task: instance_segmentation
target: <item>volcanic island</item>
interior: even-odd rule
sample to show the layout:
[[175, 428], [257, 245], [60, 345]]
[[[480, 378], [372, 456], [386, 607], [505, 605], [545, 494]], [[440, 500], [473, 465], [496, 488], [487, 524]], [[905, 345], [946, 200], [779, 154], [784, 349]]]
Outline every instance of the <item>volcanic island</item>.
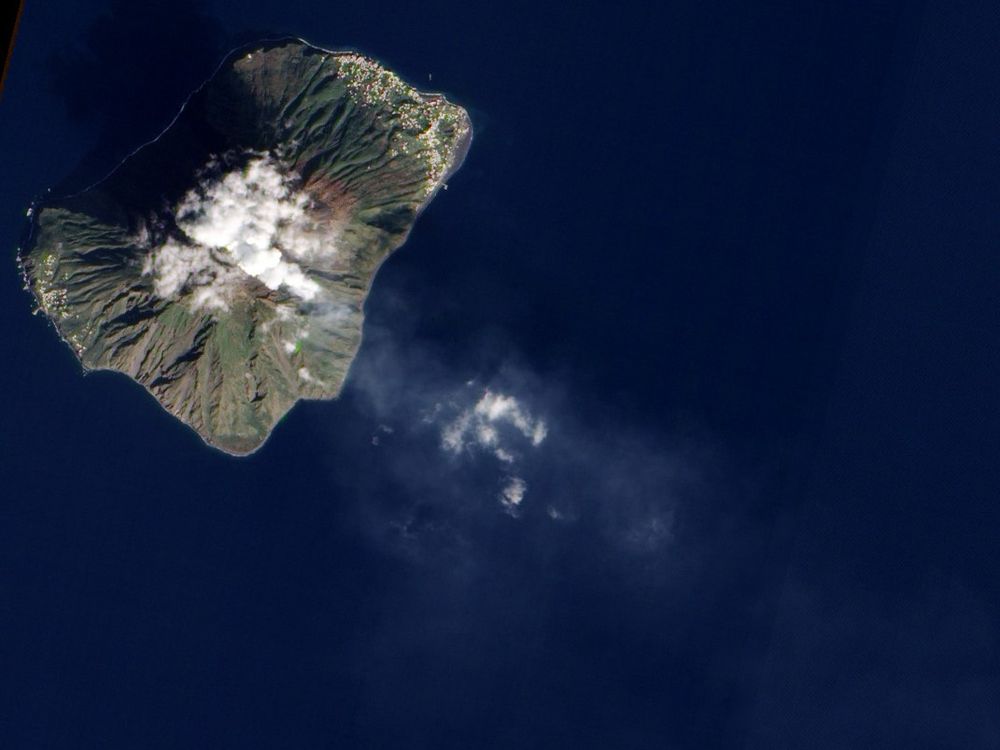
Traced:
[[361, 343], [364, 303], [379, 265], [405, 241], [416, 218], [461, 163], [473, 136], [468, 113], [439, 94], [420, 93], [373, 59], [354, 52], [331, 52], [295, 38], [244, 47], [232, 53], [190, 98], [160, 137], [136, 150], [107, 177], [86, 190], [63, 198], [43, 197], [29, 209], [30, 225], [18, 256], [27, 289], [86, 370], [114, 370], [130, 376], [210, 445], [232, 455], [246, 455], [258, 449], [297, 400], [337, 398]]

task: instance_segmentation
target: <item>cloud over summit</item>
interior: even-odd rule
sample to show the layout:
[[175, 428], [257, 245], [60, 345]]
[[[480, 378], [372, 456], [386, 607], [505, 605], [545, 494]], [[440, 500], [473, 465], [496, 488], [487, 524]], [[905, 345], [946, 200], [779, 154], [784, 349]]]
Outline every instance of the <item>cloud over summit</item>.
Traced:
[[203, 181], [185, 195], [174, 211], [176, 224], [188, 242], [171, 239], [151, 251], [144, 266], [143, 273], [154, 276], [154, 290], [159, 297], [168, 298], [189, 289], [192, 309], [227, 309], [232, 292], [246, 277], [253, 277], [272, 290], [282, 289], [306, 302], [314, 300], [321, 287], [307, 275], [299, 261], [328, 260], [338, 253], [334, 240], [320, 230], [309, 216], [310, 199], [304, 192], [297, 190], [272, 157], [265, 155], [252, 158], [244, 167]]

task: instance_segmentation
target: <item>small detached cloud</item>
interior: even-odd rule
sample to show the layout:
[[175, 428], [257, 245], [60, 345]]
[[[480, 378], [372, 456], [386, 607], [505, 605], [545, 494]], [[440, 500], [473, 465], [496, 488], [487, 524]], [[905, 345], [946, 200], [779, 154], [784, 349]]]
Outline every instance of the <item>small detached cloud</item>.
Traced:
[[545, 439], [548, 430], [544, 420], [533, 418], [515, 397], [486, 390], [474, 406], [465, 410], [456, 418], [444, 427], [441, 435], [443, 448], [455, 454], [476, 447], [491, 451], [500, 459], [507, 462], [511, 461], [511, 455], [501, 444], [499, 429], [502, 425], [510, 425], [534, 446], [538, 446]]
[[[427, 346], [400, 347], [377, 325], [366, 331], [366, 346], [352, 372], [347, 398], [366, 412], [369, 423], [363, 439], [379, 449], [372, 471], [350, 481], [366, 487], [365, 527], [384, 542], [386, 528], [405, 528], [408, 532], [398, 540], [407, 549], [437, 560], [445, 535], [463, 539], [462, 554], [473, 554], [478, 544], [492, 545], [498, 516], [518, 519], [519, 534], [538, 535], [540, 547], [552, 550], [584, 541], [615, 551], [614, 559], [643, 560], [644, 570], [668, 576], [666, 550], [701, 559], [688, 548], [708, 535], [725, 535], [719, 529], [703, 533], [698, 525], [706, 504], [722, 502], [728, 471], [716, 442], [704, 436], [654, 433], [636, 428], [594, 394], [578, 394], [523, 367], [508, 364], [470, 380], [455, 375], [454, 368]], [[433, 533], [412, 519], [434, 518]], [[382, 427], [391, 424], [394, 434]]]
[[[504, 467], [504, 484], [497, 498], [507, 512], [516, 516], [527, 491], [527, 483], [516, 472], [521, 455], [518, 446], [537, 448], [546, 438], [548, 429], [544, 420], [534, 417], [520, 401], [513, 396], [486, 389], [474, 404], [463, 409], [451, 419], [445, 419], [441, 431], [441, 448], [456, 457], [476, 453], [489, 453]], [[426, 421], [440, 420], [443, 409], [442, 404], [437, 404], [432, 416]]]
[[525, 481], [519, 477], [511, 477], [500, 493], [499, 499], [502, 505], [510, 512], [515, 512], [523, 500], [527, 487]]

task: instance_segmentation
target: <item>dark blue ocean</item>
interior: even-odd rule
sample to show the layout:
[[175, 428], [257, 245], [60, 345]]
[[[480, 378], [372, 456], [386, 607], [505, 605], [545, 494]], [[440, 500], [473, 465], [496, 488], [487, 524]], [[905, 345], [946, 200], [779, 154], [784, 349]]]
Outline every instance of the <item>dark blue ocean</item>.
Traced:
[[[0, 748], [15, 750], [87, 748], [462, 748], [1000, 748], [1000, 314], [1000, 123], [999, 10], [994, 2], [683, 1], [654, 4], [283, 2], [27, 2], [0, 108], [0, 395]], [[299, 403], [256, 456], [235, 460], [209, 448], [123, 375], [86, 374], [23, 292], [14, 259], [30, 201], [50, 186], [66, 190], [93, 182], [161, 129], [228, 50], [252, 39], [288, 34], [373, 55], [421, 89], [442, 91], [470, 111], [476, 136], [466, 161], [377, 276], [367, 307], [365, 341], [340, 401]], [[498, 499], [515, 468], [484, 450], [445, 451], [441, 430], [486, 391], [514, 398], [548, 433], [534, 446], [506, 427], [526, 493], [514, 513]]]

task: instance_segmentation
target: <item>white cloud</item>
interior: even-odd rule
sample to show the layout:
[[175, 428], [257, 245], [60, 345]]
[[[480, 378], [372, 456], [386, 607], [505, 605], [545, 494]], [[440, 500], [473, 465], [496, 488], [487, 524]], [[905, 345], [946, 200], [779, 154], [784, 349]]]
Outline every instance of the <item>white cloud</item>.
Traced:
[[513, 454], [507, 450], [503, 448], [497, 448], [494, 452], [495, 457], [499, 460], [505, 463], [513, 463], [515, 459]]
[[234, 170], [214, 179], [207, 179], [186, 194], [174, 210], [176, 225], [188, 242], [173, 239], [152, 250], [142, 272], [154, 275], [154, 290], [159, 297], [170, 298], [186, 290], [191, 290], [190, 306], [194, 309], [227, 309], [233, 291], [248, 277], [256, 278], [270, 289], [282, 289], [305, 302], [313, 301], [321, 290], [320, 285], [308, 276], [299, 261], [328, 263], [338, 254], [335, 240], [309, 217], [310, 200], [306, 193], [297, 190], [274, 159], [266, 155], [253, 158], [241, 169]]
[[524, 498], [526, 492], [527, 486], [525, 481], [519, 477], [514, 476], [509, 478], [506, 484], [502, 489], [499, 498], [500, 502], [507, 510], [511, 514], [516, 514]]
[[455, 454], [473, 446], [493, 450], [500, 460], [509, 461], [511, 453], [501, 446], [501, 435], [497, 427], [506, 424], [512, 426], [534, 446], [538, 446], [547, 436], [547, 426], [543, 420], [533, 418], [515, 397], [495, 392], [486, 389], [476, 405], [463, 411], [442, 429], [442, 446]]
[[[463, 410], [453, 419], [445, 424], [441, 431], [441, 446], [445, 451], [458, 455], [475, 450], [491, 453], [499, 462], [512, 469], [517, 463], [519, 456], [511, 445], [512, 441], [523, 437], [532, 448], [542, 444], [547, 434], [547, 426], [543, 420], [535, 418], [515, 397], [486, 389], [475, 404]], [[509, 476], [499, 496], [500, 503], [514, 515], [524, 499], [527, 487], [525, 480], [516, 476]], [[430, 420], [436, 419], [442, 408], [438, 404]]]
[[547, 427], [543, 421], [533, 419], [514, 397], [496, 393], [487, 390], [475, 407], [475, 414], [491, 423], [507, 421], [515, 427], [536, 446], [544, 440], [547, 434]]
[[227, 305], [223, 289], [238, 280], [240, 274], [233, 268], [219, 263], [205, 248], [169, 241], [146, 258], [143, 270], [144, 274], [154, 273], [154, 291], [160, 298], [168, 298], [177, 294], [186, 286], [193, 286], [191, 304], [192, 308], [225, 309]]
[[460, 416], [450, 423], [445, 426], [442, 431], [442, 447], [454, 453], [459, 453], [465, 446], [465, 435], [468, 430], [471, 423], [471, 412], [463, 412]]

